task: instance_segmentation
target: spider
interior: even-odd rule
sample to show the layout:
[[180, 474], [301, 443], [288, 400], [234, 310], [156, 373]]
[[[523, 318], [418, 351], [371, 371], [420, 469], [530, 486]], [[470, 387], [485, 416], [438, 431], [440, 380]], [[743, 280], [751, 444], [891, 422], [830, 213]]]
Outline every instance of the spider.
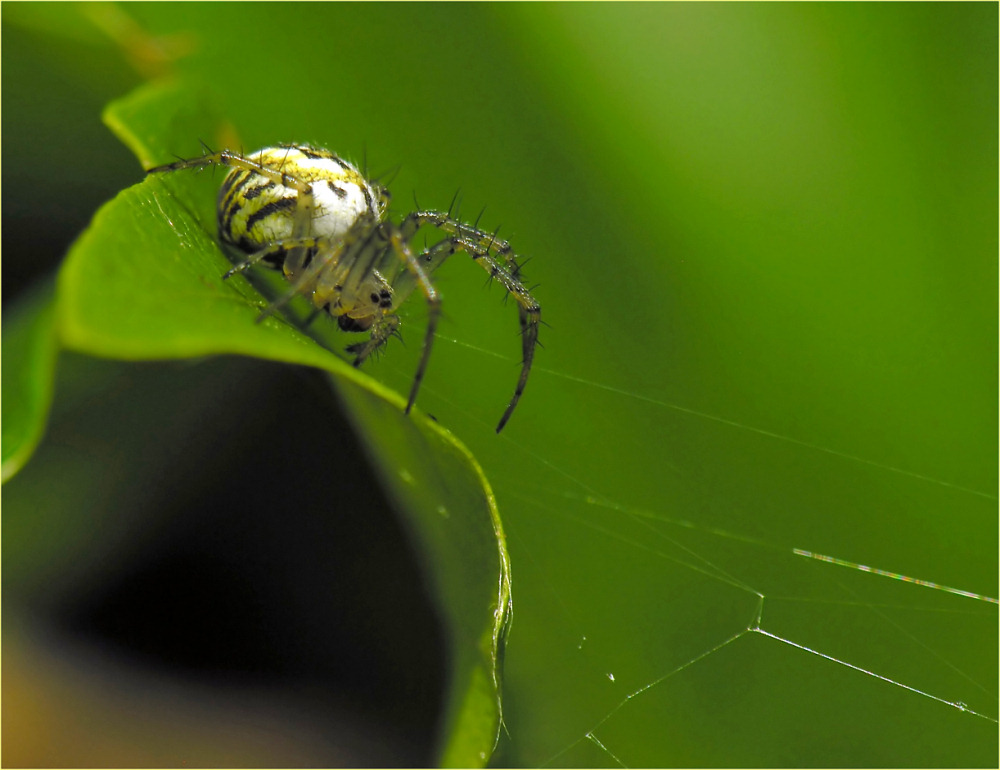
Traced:
[[[258, 320], [275, 313], [299, 294], [308, 296], [318, 312], [325, 310], [336, 319], [340, 329], [349, 332], [371, 331], [369, 340], [347, 346], [356, 368], [396, 333], [401, 322], [395, 310], [418, 288], [428, 303], [429, 316], [420, 359], [404, 411], [408, 414], [414, 403], [429, 360], [442, 301], [430, 277], [454, 252], [463, 251], [504, 286], [517, 302], [522, 338], [522, 365], [514, 393], [495, 430], [505, 427], [526, 386], [537, 342], [542, 309], [521, 280], [519, 263], [509, 244], [493, 235], [441, 212], [418, 210], [408, 214], [397, 224], [386, 218], [391, 194], [379, 184], [365, 177], [355, 166], [330, 151], [301, 144], [285, 144], [246, 155], [227, 150], [213, 152], [206, 146], [204, 155], [149, 169], [150, 174], [220, 165], [230, 168], [222, 184], [217, 203], [219, 241], [242, 260], [222, 276], [226, 279], [259, 263], [282, 270], [292, 287], [264, 310]], [[412, 242], [419, 229], [433, 226], [444, 233], [444, 239], [415, 253]]]

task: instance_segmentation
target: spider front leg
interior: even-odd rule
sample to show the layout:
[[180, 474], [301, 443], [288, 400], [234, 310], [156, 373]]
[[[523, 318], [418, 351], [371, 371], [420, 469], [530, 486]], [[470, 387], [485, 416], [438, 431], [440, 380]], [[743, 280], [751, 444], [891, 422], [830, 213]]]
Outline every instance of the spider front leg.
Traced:
[[[411, 387], [405, 412], [408, 414], [414, 403], [429, 360], [441, 308], [441, 299], [429, 276], [429, 272], [425, 270], [419, 259], [415, 257], [401, 230], [392, 226], [389, 233], [389, 239], [392, 249], [402, 262], [424, 295], [428, 305], [428, 321], [421, 356]], [[401, 295], [397, 295], [396, 302], [400, 302], [409, 293], [404, 291]], [[434, 247], [428, 252], [433, 253]]]
[[533, 361], [541, 320], [541, 309], [539, 304], [520, 280], [520, 266], [510, 244], [492, 234], [454, 219], [448, 214], [430, 211], [421, 211], [410, 214], [401, 225], [403, 237], [411, 237], [424, 225], [436, 227], [449, 235], [442, 243], [450, 244], [450, 249], [428, 250], [426, 270], [431, 271], [458, 249], [464, 251], [490, 274], [491, 278], [499, 281], [518, 303], [522, 342], [522, 366], [514, 393], [496, 428], [498, 434], [508, 421], [525, 389]]

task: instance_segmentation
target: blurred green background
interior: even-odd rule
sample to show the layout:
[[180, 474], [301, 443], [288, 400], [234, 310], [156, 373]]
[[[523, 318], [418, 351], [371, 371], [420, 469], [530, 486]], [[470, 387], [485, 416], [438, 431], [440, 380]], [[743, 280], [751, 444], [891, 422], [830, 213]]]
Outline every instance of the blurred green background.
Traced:
[[[615, 4], [609, 5], [5, 4], [2, 17], [4, 321], [27, 285], [51, 272], [100, 203], [142, 178], [138, 163], [99, 122], [104, 105], [152, 77], [181, 75], [209, 86], [247, 149], [283, 141], [311, 141], [394, 175], [394, 211], [445, 207], [461, 187], [464, 214], [509, 238], [524, 256], [548, 325], [526, 395], [503, 435], [492, 431], [515, 382], [519, 352], [514, 311], [458, 256], [436, 275], [446, 310], [418, 406], [454, 432], [476, 455], [495, 489], [513, 560], [515, 615], [505, 663], [505, 733], [493, 761], [498, 765], [997, 766], [997, 6], [992, 4]], [[194, 765], [423, 764], [431, 762], [445, 646], [418, 565], [335, 399], [311, 372], [246, 360], [134, 365], [62, 356], [50, 431], [33, 461], [3, 489], [4, 728], [17, 715], [20, 744], [4, 743], [13, 764], [171, 764], [181, 743]], [[415, 364], [423, 307], [414, 302], [404, 340], [365, 372], [406, 393]], [[794, 555], [796, 548], [933, 583], [925, 587]], [[200, 152], [196, 135], [179, 156]]]

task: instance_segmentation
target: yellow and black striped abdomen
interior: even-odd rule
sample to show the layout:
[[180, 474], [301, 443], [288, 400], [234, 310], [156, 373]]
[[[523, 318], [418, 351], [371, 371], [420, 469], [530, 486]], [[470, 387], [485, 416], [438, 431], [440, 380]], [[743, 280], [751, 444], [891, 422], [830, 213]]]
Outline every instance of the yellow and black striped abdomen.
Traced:
[[[312, 209], [308, 232], [301, 235], [341, 238], [360, 216], [367, 213], [379, 221], [384, 217], [384, 194], [381, 189], [366, 180], [353, 165], [329, 152], [301, 145], [266, 148], [246, 158], [273, 173], [268, 176], [261, 172], [237, 167], [229, 172], [220, 190], [217, 209], [220, 240], [247, 254], [252, 254], [274, 244], [294, 237], [294, 224], [299, 207], [309, 205]], [[303, 195], [302, 189], [307, 184], [312, 195]], [[270, 261], [280, 263], [280, 254]], [[275, 180], [279, 173], [284, 184]]]

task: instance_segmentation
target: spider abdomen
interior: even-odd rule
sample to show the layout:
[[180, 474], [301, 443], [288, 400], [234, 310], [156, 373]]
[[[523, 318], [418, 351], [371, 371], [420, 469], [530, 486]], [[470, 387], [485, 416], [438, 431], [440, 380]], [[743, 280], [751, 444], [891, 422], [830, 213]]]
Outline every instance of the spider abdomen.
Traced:
[[285, 183], [279, 183], [254, 170], [234, 166], [228, 173], [220, 190], [217, 209], [220, 240], [249, 255], [276, 243], [293, 238], [298, 204], [302, 185], [308, 185], [312, 195], [311, 222], [306, 230], [313, 236], [335, 240], [343, 237], [359, 217], [367, 214], [378, 220], [384, 216], [383, 192], [370, 182], [350, 163], [328, 151], [303, 145], [268, 147], [246, 157], [248, 161], [281, 174]]

